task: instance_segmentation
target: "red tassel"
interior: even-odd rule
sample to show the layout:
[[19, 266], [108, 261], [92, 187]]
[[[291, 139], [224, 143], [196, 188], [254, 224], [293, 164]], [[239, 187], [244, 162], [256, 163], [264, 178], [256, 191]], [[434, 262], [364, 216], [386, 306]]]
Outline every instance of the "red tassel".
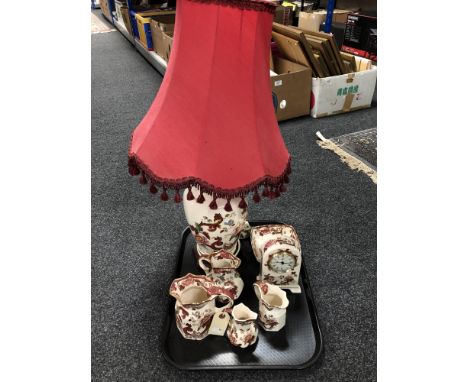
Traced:
[[216, 210], [218, 207], [216, 201], [216, 196], [215, 198], [214, 196], [212, 201], [209, 205], [210, 208], [214, 210]]
[[286, 175], [284, 178], [284, 183], [288, 184], [289, 182], [290, 181], [288, 176]]
[[258, 190], [255, 190], [255, 192], [253, 196], [253, 200], [255, 203], [259, 203], [261, 199], [259, 193], [258, 195]]
[[265, 186], [263, 190], [262, 195], [264, 197], [268, 197], [269, 195], [268, 188]]
[[140, 184], [145, 185], [143, 184], [147, 184], [147, 180], [144, 174], [145, 173], [142, 173], [139, 179]]
[[205, 199], [203, 195], [203, 193], [201, 190], [200, 193], [197, 199], [197, 203], [201, 203], [200, 204], [204, 203]]
[[285, 185], [283, 184], [281, 184], [279, 190], [279, 191], [283, 193], [287, 191], [287, 189]]
[[135, 176], [140, 174], [140, 172], [138, 168], [132, 165], [133, 166], [129, 166], [129, 172], [131, 176]]
[[187, 195], [187, 200], [191, 201], [192, 200], [194, 199], [194, 195], [193, 195], [191, 187], [190, 186], [189, 191]]
[[276, 197], [280, 197], [281, 195], [279, 188], [280, 187], [277, 187], [274, 192], [274, 196]]
[[244, 198], [245, 197], [242, 197], [240, 202], [239, 204], [239, 208], [244, 209], [248, 208], [247, 207], [247, 204]]
[[180, 195], [179, 190], [176, 190], [175, 196], [174, 198], [174, 202], [176, 203], [180, 203], [181, 201], [182, 200]]
[[160, 197], [162, 201], [166, 201], [170, 198], [169, 197], [167, 193], [166, 188], [164, 188], [162, 193]]
[[273, 189], [273, 186], [270, 186], [269, 197], [270, 199], [274, 199], [275, 197], [275, 193]]
[[228, 200], [224, 208], [226, 210], [224, 211], [230, 212], [232, 211], [232, 207], [230, 203], [230, 200]]
[[158, 191], [158, 190], [154, 184], [152, 184], [149, 189], [149, 190], [152, 194], [156, 194]]

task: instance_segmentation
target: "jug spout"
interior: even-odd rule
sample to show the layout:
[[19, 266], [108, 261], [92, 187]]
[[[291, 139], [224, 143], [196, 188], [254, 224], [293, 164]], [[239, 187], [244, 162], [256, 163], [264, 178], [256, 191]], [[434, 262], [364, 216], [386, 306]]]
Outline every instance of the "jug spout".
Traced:
[[253, 285], [256, 294], [258, 299], [266, 306], [271, 309], [275, 308], [284, 309], [288, 308], [289, 302], [285, 291], [275, 285], [260, 281], [256, 281]]
[[255, 321], [257, 318], [258, 314], [249, 309], [245, 304], [241, 303], [236, 305], [235, 305], [231, 313], [234, 320], [238, 322], [246, 322]]
[[169, 293], [173, 297], [182, 305], [199, 305], [207, 302], [216, 297], [215, 295], [210, 293], [208, 287], [212, 280], [208, 277], [200, 275], [194, 275], [189, 273], [180, 278], [174, 279], [170, 287]]
[[[175, 279], [170, 286], [169, 293], [177, 300], [175, 306], [175, 314], [176, 324], [182, 336], [187, 339], [196, 340], [200, 340], [206, 337], [209, 333], [209, 328], [214, 314], [232, 307], [234, 299], [234, 295], [232, 290], [218, 285], [210, 277], [199, 275], [195, 275], [190, 273], [182, 277]], [[220, 307], [216, 307], [215, 300], [218, 297], [223, 300], [224, 306]]]

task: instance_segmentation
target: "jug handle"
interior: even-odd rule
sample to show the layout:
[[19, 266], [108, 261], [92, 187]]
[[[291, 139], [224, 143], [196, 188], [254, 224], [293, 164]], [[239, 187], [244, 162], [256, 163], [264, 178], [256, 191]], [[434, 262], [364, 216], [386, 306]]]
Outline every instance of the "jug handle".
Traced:
[[221, 295], [221, 297], [224, 297], [229, 300], [228, 301], [223, 307], [216, 307], [215, 309], [216, 313], [219, 313], [224, 312], [228, 309], [232, 307], [234, 303], [234, 301], [230, 296], [226, 294], [221, 292], [217, 297], [218, 299]]
[[253, 285], [254, 291], [259, 301], [263, 300], [262, 299], [262, 294], [260, 288], [260, 287], [256, 281], [254, 284], [253, 282]]
[[203, 255], [199, 257], [198, 262], [199, 266], [202, 268], [206, 275], [207, 274], [211, 271], [211, 266], [206, 265], [207, 261], [209, 264], [209, 257], [211, 256], [203, 256]]

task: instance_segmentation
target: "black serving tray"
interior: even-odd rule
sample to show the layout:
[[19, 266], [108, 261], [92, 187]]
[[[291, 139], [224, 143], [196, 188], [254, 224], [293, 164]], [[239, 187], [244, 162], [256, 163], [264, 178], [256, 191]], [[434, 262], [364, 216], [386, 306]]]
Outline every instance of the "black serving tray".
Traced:
[[[168, 304], [166, 320], [163, 330], [163, 354], [167, 361], [179, 369], [193, 370], [224, 369], [302, 369], [310, 366], [318, 359], [323, 347], [322, 336], [312, 293], [304, 262], [303, 261], [300, 277], [301, 294], [293, 294], [287, 291], [289, 302], [286, 326], [278, 332], [266, 332], [260, 326], [257, 344], [244, 349], [240, 349], [231, 345], [226, 336], [222, 337], [211, 335], [200, 341], [183, 339], [176, 326], [174, 316], [174, 308], [175, 300], [171, 296]], [[242, 261], [239, 271], [245, 285], [242, 293], [234, 304], [242, 302], [254, 311], [258, 313], [258, 300], [254, 292], [252, 285], [259, 271], [259, 264], [253, 255], [250, 243], [250, 238], [241, 240], [241, 249], [238, 256]], [[195, 241], [187, 226], [182, 235], [174, 278], [180, 277], [190, 272], [194, 274], [205, 274], [197, 265], [195, 254]], [[250, 222], [251, 226], [267, 224], [279, 224], [271, 221]]]

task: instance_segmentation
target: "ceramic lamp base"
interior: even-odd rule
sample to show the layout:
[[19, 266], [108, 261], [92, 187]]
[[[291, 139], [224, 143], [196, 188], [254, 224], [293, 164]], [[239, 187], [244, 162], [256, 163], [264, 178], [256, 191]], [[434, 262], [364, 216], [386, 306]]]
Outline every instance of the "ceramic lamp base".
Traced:
[[[193, 186], [190, 190], [186, 189], [183, 195], [183, 205], [186, 218], [192, 234], [195, 237], [197, 252], [199, 256], [209, 255], [220, 250], [225, 250], [237, 256], [240, 249], [240, 244], [239, 239], [246, 226], [247, 212], [247, 208], [238, 207], [242, 198], [235, 198], [228, 201], [231, 207], [231, 211], [226, 211], [225, 207], [228, 202], [226, 199], [218, 198], [215, 201], [212, 196], [205, 194], [200, 195], [200, 191]], [[212, 208], [214, 204], [216, 208]]]

